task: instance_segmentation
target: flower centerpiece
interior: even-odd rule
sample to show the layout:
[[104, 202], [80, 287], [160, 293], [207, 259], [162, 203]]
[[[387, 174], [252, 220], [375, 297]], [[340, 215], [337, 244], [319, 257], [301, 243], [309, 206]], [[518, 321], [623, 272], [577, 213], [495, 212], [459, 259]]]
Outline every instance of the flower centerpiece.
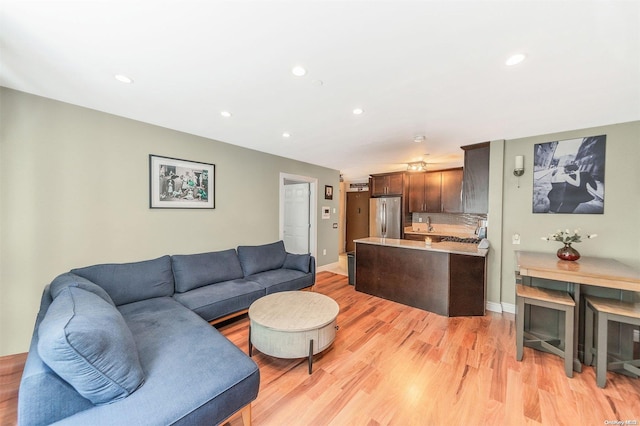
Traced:
[[[557, 255], [560, 259], [565, 260], [574, 261], [580, 258], [580, 253], [570, 245], [573, 243], [578, 243], [582, 241], [579, 229], [574, 230], [572, 235], [568, 228], [565, 231], [559, 230], [554, 233], [546, 237], [542, 237], [543, 240], [550, 241], [557, 241], [561, 242], [565, 245], [557, 251]], [[591, 239], [597, 237], [597, 234], [588, 234], [585, 238]]]

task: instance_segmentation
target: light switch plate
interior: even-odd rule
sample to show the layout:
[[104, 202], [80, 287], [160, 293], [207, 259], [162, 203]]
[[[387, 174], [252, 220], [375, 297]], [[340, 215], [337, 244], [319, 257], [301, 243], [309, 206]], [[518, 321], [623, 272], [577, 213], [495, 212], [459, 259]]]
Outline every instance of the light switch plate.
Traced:
[[513, 234], [512, 239], [512, 244], [517, 245], [519, 245], [521, 242], [520, 234], [516, 233], [517, 234]]

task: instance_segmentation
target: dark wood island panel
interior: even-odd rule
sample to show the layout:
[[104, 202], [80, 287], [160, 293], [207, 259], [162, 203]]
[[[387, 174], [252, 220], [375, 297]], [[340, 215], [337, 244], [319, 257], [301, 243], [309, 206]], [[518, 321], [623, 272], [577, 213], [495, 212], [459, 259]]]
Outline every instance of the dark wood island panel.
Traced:
[[356, 277], [355, 290], [446, 316], [461, 316], [484, 315], [485, 309], [485, 257], [451, 253], [362, 243], [356, 243]]

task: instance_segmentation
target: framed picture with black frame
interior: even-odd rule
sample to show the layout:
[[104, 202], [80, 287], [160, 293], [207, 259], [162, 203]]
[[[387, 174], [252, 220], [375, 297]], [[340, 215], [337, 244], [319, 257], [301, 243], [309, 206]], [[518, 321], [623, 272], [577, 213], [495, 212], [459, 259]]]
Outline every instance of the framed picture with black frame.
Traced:
[[599, 135], [580, 138], [535, 144], [534, 150], [533, 196], [532, 201], [533, 213], [572, 214], [604, 214], [606, 135]]
[[325, 199], [328, 200], [332, 200], [333, 198], [333, 187], [328, 185], [325, 185]]
[[215, 165], [211, 164], [149, 154], [149, 173], [150, 177], [149, 188], [149, 208], [155, 208], [215, 209]]

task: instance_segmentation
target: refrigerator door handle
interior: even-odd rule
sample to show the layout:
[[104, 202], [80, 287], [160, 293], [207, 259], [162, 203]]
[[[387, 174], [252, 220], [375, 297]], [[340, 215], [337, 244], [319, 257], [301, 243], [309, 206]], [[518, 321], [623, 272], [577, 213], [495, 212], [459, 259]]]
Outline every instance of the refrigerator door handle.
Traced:
[[387, 218], [386, 201], [382, 201], [382, 236], [386, 238], [387, 226]]

